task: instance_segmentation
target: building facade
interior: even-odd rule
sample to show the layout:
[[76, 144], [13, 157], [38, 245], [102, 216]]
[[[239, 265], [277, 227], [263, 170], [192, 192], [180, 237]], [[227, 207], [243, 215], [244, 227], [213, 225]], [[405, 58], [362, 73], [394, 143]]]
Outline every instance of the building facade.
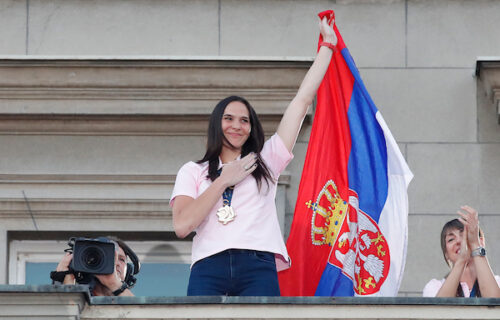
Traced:
[[[0, 284], [48, 284], [48, 272], [58, 261], [69, 237], [115, 234], [130, 242], [145, 265], [137, 284], [165, 282], [157, 292], [152, 284], [136, 290], [139, 295], [183, 295], [190, 254], [190, 240], [179, 241], [173, 233], [169, 200], [177, 171], [185, 162], [203, 157], [207, 118], [218, 100], [232, 94], [244, 95], [256, 107], [268, 136], [272, 134], [314, 56], [318, 37], [316, 13], [334, 8], [337, 24], [374, 101], [386, 120], [415, 177], [409, 188], [409, 235], [406, 267], [400, 296], [419, 296], [428, 279], [442, 277], [448, 272], [438, 243], [442, 224], [456, 216], [456, 211], [465, 203], [478, 209], [487, 240], [488, 257], [494, 271], [500, 272], [500, 250], [493, 245], [500, 241], [500, 131], [498, 102], [500, 98], [500, 44], [497, 31], [500, 1], [488, 0], [373, 0], [306, 0], [240, 0], [156, 0], [126, 1], [0, 0]], [[310, 110], [294, 150], [295, 157], [279, 181], [277, 205], [284, 238], [288, 235], [314, 112]]]

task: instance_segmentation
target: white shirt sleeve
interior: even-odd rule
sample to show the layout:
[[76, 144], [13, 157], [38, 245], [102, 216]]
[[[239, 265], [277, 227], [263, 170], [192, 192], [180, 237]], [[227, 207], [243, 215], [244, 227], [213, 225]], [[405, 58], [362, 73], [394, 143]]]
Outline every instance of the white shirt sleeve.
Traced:
[[181, 195], [185, 195], [193, 198], [193, 199], [197, 198], [197, 194], [199, 173], [199, 165], [191, 161], [187, 163], [181, 167], [177, 174], [175, 183], [172, 194], [170, 200], [170, 206], [173, 206], [174, 201], [176, 196]]
[[442, 286], [444, 282], [444, 279], [441, 280], [433, 279], [426, 284], [423, 290], [423, 297], [436, 297], [437, 294]]

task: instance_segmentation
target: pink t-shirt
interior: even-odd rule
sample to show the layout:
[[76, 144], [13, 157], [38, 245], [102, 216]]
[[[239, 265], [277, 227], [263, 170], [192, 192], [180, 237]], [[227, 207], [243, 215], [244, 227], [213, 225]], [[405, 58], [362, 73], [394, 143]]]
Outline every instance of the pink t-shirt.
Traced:
[[[423, 296], [426, 297], [436, 297], [437, 294], [444, 283], [446, 279], [437, 280], [439, 279], [431, 279], [426, 285], [423, 290]], [[460, 282], [464, 295], [464, 297], [470, 297], [470, 292], [472, 289], [471, 287], [470, 290], [466, 282]], [[498, 285], [500, 286], [500, 277], [497, 275], [495, 275], [495, 279]]]
[[[197, 227], [192, 248], [192, 265], [199, 260], [228, 249], [245, 249], [271, 252], [275, 253], [277, 270], [284, 270], [290, 266], [290, 260], [281, 233], [276, 210], [275, 199], [278, 177], [293, 157], [284, 144], [278, 134], [274, 134], [270, 139], [265, 142], [261, 155], [275, 181], [273, 184], [270, 180], [269, 188], [264, 180], [259, 193], [254, 176], [250, 175], [234, 187], [231, 205], [234, 209], [236, 216], [234, 220], [225, 225], [219, 222], [216, 213], [222, 205], [222, 196], [201, 224]], [[176, 196], [182, 195], [191, 197], [195, 199], [201, 195], [212, 183], [207, 177], [208, 171], [208, 162], [200, 164], [191, 161], [182, 166], [178, 173], [170, 202], [172, 207]]]

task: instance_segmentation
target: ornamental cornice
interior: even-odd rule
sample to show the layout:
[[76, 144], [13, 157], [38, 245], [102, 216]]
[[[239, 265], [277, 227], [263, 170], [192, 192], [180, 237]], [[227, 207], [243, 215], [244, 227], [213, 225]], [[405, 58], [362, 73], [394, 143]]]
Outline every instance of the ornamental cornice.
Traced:
[[478, 57], [476, 64], [476, 75], [479, 79], [485, 91], [487, 96], [496, 108], [496, 113], [499, 125], [500, 123], [500, 57]]
[[259, 114], [266, 134], [274, 132], [286, 107], [294, 96], [299, 85], [311, 62], [306, 60], [268, 59], [252, 60], [248, 58], [236, 59], [191, 59], [153, 58], [139, 59], [127, 58], [107, 59], [103, 58], [85, 59], [49, 57], [39, 58], [0, 58], [0, 135], [19, 134], [41, 135], [47, 134], [110, 135], [205, 135], [208, 117], [216, 103], [228, 95], [241, 95], [248, 99]]

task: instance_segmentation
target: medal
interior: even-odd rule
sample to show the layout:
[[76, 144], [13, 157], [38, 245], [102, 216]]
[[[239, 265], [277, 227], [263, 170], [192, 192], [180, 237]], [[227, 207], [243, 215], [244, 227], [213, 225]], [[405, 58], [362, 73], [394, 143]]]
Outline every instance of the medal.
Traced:
[[[231, 202], [233, 194], [234, 189], [234, 185], [225, 189], [222, 196], [223, 198], [223, 206], [217, 211], [218, 221], [224, 225], [234, 220], [236, 216], [235, 212], [231, 206]], [[219, 176], [222, 170], [223, 169], [219, 169], [217, 173], [218, 173]]]
[[226, 205], [218, 209], [217, 213], [216, 213], [218, 217], [218, 221], [225, 225], [230, 222], [233, 221], [236, 215], [232, 207]]

